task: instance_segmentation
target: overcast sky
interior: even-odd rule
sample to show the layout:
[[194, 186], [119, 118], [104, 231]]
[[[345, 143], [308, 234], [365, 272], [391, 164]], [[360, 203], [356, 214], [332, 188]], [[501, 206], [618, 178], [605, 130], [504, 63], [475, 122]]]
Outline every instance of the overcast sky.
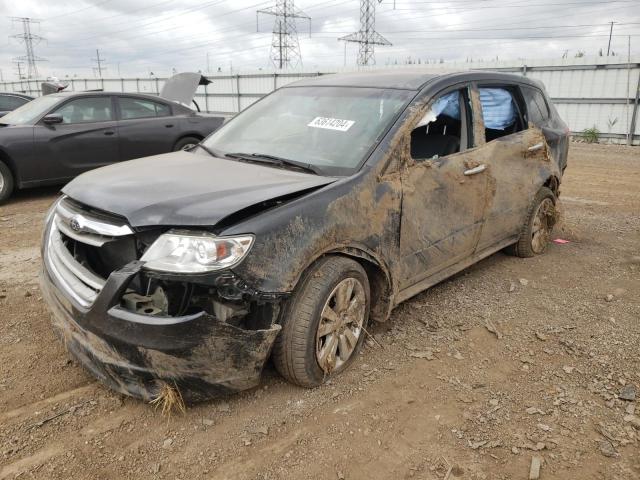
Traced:
[[[4, 79], [18, 79], [12, 59], [25, 54], [24, 44], [9, 36], [22, 33], [22, 25], [8, 17], [31, 17], [41, 22], [32, 26], [32, 32], [47, 39], [35, 44], [35, 54], [47, 60], [37, 64], [42, 75], [94, 77], [96, 47], [106, 60], [107, 77], [128, 76], [169, 75], [174, 68], [178, 71], [207, 71], [207, 60], [212, 71], [271, 69], [270, 49], [274, 17], [261, 14], [256, 32], [256, 10], [272, 7], [276, 0], [66, 0], [62, 2], [35, 0], [0, 0], [0, 30], [3, 34], [0, 67]], [[628, 36], [631, 36], [632, 55], [640, 53], [640, 0], [601, 1], [597, 0], [395, 0], [383, 0], [377, 7], [376, 30], [394, 45], [376, 47], [376, 63], [380, 66], [393, 62], [403, 63], [409, 58], [422, 61], [479, 59], [560, 58], [566, 50], [571, 57], [580, 51], [595, 56], [602, 47], [606, 54], [610, 22], [615, 21], [612, 50], [626, 58]], [[310, 36], [308, 21], [297, 21], [303, 65], [305, 69], [325, 69], [343, 65], [345, 48], [336, 38], [359, 30], [359, 0], [296, 0], [295, 7], [312, 18]], [[346, 65], [355, 65], [358, 49], [357, 44], [347, 44]]]

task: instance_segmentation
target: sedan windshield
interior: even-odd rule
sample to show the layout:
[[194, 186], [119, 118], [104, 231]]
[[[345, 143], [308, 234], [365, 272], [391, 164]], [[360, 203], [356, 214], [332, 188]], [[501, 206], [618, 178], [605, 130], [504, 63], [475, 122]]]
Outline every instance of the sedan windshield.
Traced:
[[279, 90], [247, 109], [204, 141], [205, 146], [221, 154], [230, 154], [230, 158], [263, 157], [267, 156], [290, 160], [313, 167], [325, 175], [348, 175], [355, 171], [410, 99], [415, 92], [402, 90], [348, 87], [291, 87]]
[[41, 116], [47, 112], [62, 99], [57, 96], [49, 95], [37, 98], [32, 101], [27, 103], [6, 115], [0, 118], [0, 123], [11, 125], [25, 125], [34, 124]]

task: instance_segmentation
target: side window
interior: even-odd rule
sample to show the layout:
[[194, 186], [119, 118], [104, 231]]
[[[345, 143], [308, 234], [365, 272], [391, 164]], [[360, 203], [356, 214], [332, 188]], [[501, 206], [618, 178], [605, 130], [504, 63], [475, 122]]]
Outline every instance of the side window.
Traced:
[[530, 122], [537, 126], [543, 124], [548, 120], [550, 116], [547, 104], [542, 93], [535, 88], [522, 86], [521, 88], [527, 109], [527, 122]]
[[165, 104], [144, 99], [140, 99], [129, 97], [118, 97], [120, 108], [120, 114], [122, 119], [133, 119], [155, 117], [170, 116], [171, 112], [169, 106]]
[[111, 97], [105, 96], [103, 97], [95, 97], [81, 98], [68, 102], [53, 113], [61, 116], [65, 124], [83, 123], [109, 121], [113, 119]]
[[518, 132], [524, 129], [524, 123], [520, 115], [519, 109], [512, 92], [510, 88], [494, 87], [480, 87], [479, 90], [485, 128], [485, 133], [486, 141], [489, 142], [498, 138]]
[[0, 96], [0, 111], [11, 111], [23, 105], [28, 102], [28, 100], [20, 97], [14, 96]]
[[432, 104], [431, 108], [411, 132], [411, 155], [414, 160], [436, 159], [459, 152], [467, 148], [468, 140], [468, 118], [464, 90], [457, 90], [438, 97]]

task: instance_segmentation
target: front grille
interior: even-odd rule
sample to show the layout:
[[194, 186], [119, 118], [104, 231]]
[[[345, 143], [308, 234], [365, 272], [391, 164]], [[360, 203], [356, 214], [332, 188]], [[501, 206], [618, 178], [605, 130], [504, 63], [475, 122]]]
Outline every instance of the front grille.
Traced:
[[58, 204], [52, 218], [47, 240], [45, 260], [49, 271], [66, 294], [83, 307], [87, 308], [91, 306], [106, 283], [106, 275], [111, 272], [103, 271], [101, 275], [92, 267], [87, 250], [101, 250], [108, 244], [134, 234], [125, 222], [115, 217], [85, 208], [67, 198], [63, 198]]

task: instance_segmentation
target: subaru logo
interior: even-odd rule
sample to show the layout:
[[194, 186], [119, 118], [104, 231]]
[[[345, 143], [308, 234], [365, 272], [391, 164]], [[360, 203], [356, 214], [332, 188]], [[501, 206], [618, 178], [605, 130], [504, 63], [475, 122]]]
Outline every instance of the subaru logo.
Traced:
[[69, 223], [69, 227], [76, 232], [80, 232], [82, 229], [82, 227], [77, 217], [73, 217], [70, 221]]

